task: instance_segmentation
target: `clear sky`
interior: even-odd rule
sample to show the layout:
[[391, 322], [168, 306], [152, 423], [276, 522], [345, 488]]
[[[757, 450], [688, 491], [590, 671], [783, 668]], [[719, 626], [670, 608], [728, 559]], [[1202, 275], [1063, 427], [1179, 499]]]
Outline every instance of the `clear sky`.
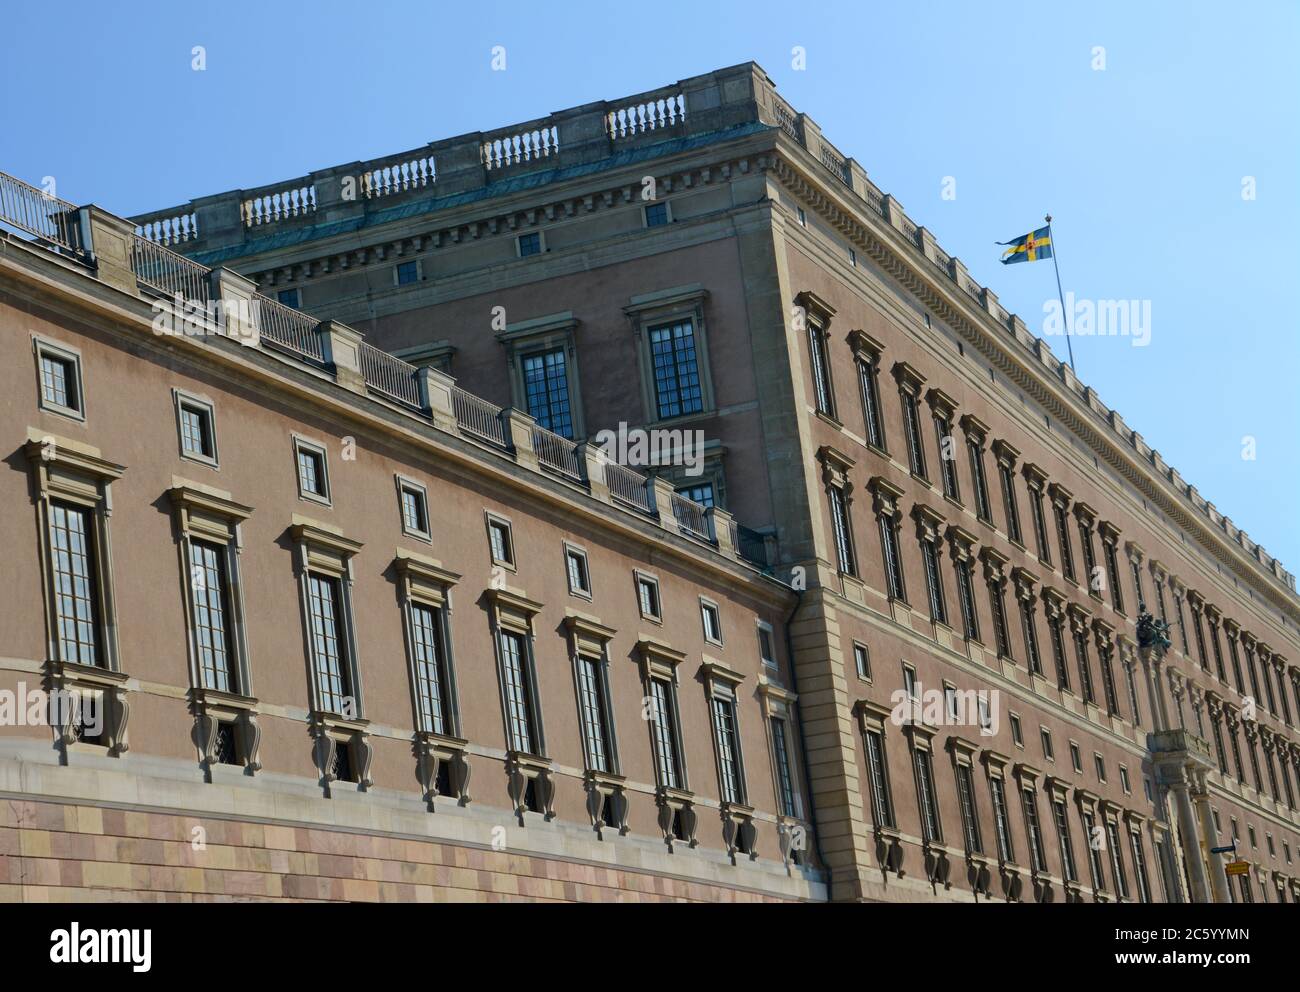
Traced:
[[[1300, 569], [1299, 326], [1292, 300], [1300, 280], [1300, 57], [1300, 5], [1293, 0], [1142, 2], [949, 2], [603, 2], [446, 4], [405, 0], [354, 2], [58, 2], [7, 4], [0, 33], [0, 169], [37, 183], [53, 175], [60, 197], [130, 214], [419, 146], [431, 140], [518, 122], [597, 99], [620, 97], [751, 58], [763, 65], [785, 97], [956, 255], [1038, 334], [1055, 287], [1050, 263], [1002, 267], [994, 242], [1024, 234], [1051, 210], [1065, 289], [1080, 298], [1150, 301], [1150, 344], [1137, 348], [1124, 336], [1076, 339], [1078, 373], [1189, 481], [1293, 571]], [[492, 47], [505, 46], [506, 70], [492, 71]], [[192, 69], [194, 46], [205, 48], [206, 69]], [[1246, 437], [1254, 438], [1254, 460], [1242, 457]], [[793, 65], [796, 45], [805, 51], [805, 68]], [[1251, 176], [1255, 198], [1242, 197]]]

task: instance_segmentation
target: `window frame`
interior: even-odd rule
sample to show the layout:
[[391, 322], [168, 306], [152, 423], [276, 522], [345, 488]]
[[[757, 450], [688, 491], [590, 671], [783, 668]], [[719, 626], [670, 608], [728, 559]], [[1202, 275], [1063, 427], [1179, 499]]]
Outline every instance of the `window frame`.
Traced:
[[[51, 413], [85, 424], [87, 417], [81, 349], [63, 344], [42, 334], [33, 334], [31, 338], [35, 364], [38, 410]], [[43, 360], [47, 357], [65, 365], [65, 388], [74, 394], [75, 405], [66, 405], [46, 398], [45, 392]]]
[[[413, 538], [428, 544], [432, 544], [432, 532], [427, 489], [423, 484], [408, 476], [399, 473], [394, 476], [399, 502], [399, 521], [403, 535]], [[421, 530], [408, 526], [406, 515], [405, 497], [409, 493], [417, 497], [417, 502], [424, 519], [425, 529]]]
[[[359, 721], [365, 719], [365, 712], [352, 588], [354, 580], [353, 560], [362, 545], [319, 525], [299, 519], [291, 528], [296, 554], [296, 564], [310, 676], [308, 688], [310, 711], [329, 720]], [[339, 687], [348, 690], [339, 697], [340, 702], [352, 699], [351, 713], [345, 705], [336, 710], [325, 705], [328, 701], [322, 687], [329, 674], [322, 665], [313, 626], [312, 579], [329, 581], [335, 590], [334, 621], [339, 678], [347, 681]]]
[[[643, 203], [641, 207], [642, 219], [642, 228], [649, 230], [658, 227], [671, 225], [674, 221], [670, 199], [656, 199], [650, 202]], [[664, 207], [664, 219], [661, 223], [651, 224], [649, 216], [650, 208], [660, 206]]]
[[[417, 285], [424, 280], [422, 259], [415, 259], [406, 259], [395, 263], [393, 267], [393, 286], [398, 287]], [[414, 278], [404, 283], [401, 278], [402, 268], [409, 265], [414, 266]]]
[[[514, 543], [512, 525], [510, 519], [490, 510], [484, 510], [484, 516], [485, 526], [488, 539], [489, 559], [492, 566], [504, 568], [512, 572], [517, 572], [517, 550]], [[504, 533], [504, 549], [508, 557], [504, 558], [499, 558], [493, 545], [492, 535], [494, 526], [502, 529]]]
[[[564, 559], [566, 584], [569, 595], [591, 602], [593, 598], [593, 586], [588, 555], [585, 549], [580, 546], [565, 540], [562, 544]], [[586, 586], [580, 587], [574, 587], [571, 560], [580, 562], [581, 577]]]
[[[713, 414], [717, 410], [711, 371], [707, 311], [709, 293], [701, 283], [683, 285], [631, 297], [623, 311], [633, 328], [641, 390], [643, 417], [646, 424], [672, 423], [693, 420]], [[700, 410], [667, 415], [661, 414], [653, 344], [650, 333], [666, 327], [674, 327], [684, 323], [690, 323], [695, 359], [695, 373], [699, 380]], [[674, 374], [676, 374], [676, 352], [674, 348]]]
[[[663, 622], [663, 605], [658, 577], [639, 569], [633, 570], [635, 592], [638, 610], [641, 618], [661, 626]], [[643, 583], [653, 590], [655, 612], [647, 613], [643, 607], [641, 592]]]
[[[514, 240], [516, 258], [520, 259], [527, 258], [546, 253], [548, 249], [546, 244], [545, 231], [539, 230], [519, 233]], [[535, 237], [537, 238], [537, 250], [525, 252], [523, 248], [525, 238]]]
[[[699, 601], [703, 634], [706, 642], [719, 647], [724, 646], [724, 634], [722, 624], [721, 610], [717, 601], [701, 595]], [[709, 630], [708, 614], [711, 609], [716, 622], [716, 636], [712, 635]]]
[[[294, 432], [291, 435], [294, 458], [293, 462], [295, 483], [299, 499], [319, 505], [332, 507], [332, 485], [329, 473], [327, 447], [322, 443]], [[300, 456], [305, 453], [319, 458], [319, 479], [324, 488], [322, 492], [304, 490], [300, 460]]]
[[[172, 392], [177, 431], [179, 454], [181, 458], [214, 468], [219, 468], [219, 454], [215, 418], [215, 405], [210, 398], [173, 387]], [[185, 411], [200, 414], [212, 454], [187, 451], [185, 444], [185, 435], [183, 419]]]

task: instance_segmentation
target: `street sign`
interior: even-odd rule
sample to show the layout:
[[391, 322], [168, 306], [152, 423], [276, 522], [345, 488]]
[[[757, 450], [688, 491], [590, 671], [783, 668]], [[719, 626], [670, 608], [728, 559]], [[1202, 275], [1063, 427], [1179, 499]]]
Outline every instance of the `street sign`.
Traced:
[[1248, 875], [1250, 868], [1249, 863], [1244, 861], [1237, 861], [1229, 863], [1225, 867], [1225, 872], [1229, 875]]
[[1236, 850], [1236, 846], [1235, 843], [1231, 845], [1210, 848], [1212, 854], [1218, 854], [1230, 852]]

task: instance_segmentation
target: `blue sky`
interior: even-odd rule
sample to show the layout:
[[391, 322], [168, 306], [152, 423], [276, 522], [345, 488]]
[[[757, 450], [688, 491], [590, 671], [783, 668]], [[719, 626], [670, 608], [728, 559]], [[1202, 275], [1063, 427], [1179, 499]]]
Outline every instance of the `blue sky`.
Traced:
[[[1081, 298], [1150, 300], [1151, 344], [1134, 348], [1126, 337], [1076, 339], [1078, 373], [1204, 495], [1293, 570], [1300, 569], [1300, 529], [1297, 525], [1300, 335], [1291, 301], [1300, 271], [1295, 235], [1300, 217], [1300, 5], [1288, 0], [1234, 2], [1050, 3], [686, 3], [440, 4], [418, 2], [102, 3], [12, 5], [0, 41], [0, 169], [34, 182], [53, 175], [60, 197], [128, 214], [419, 146], [431, 140], [517, 122], [593, 100], [623, 96], [750, 58], [760, 62], [792, 105], [810, 115], [829, 137], [1037, 332], [1055, 288], [1050, 264], [1001, 267], [994, 242], [1023, 234], [1051, 210], [1065, 288]], [[491, 71], [491, 48], [505, 46], [507, 71]], [[190, 69], [194, 45], [206, 48], [206, 70]], [[1255, 200], [1242, 199], [1243, 178], [1254, 177]], [[804, 70], [791, 66], [795, 45], [807, 52]], [[944, 177], [955, 179], [956, 199], [942, 198]], [[1255, 438], [1255, 460], [1242, 459], [1246, 436]], [[1105, 69], [1094, 69], [1096, 45], [1104, 48]]]

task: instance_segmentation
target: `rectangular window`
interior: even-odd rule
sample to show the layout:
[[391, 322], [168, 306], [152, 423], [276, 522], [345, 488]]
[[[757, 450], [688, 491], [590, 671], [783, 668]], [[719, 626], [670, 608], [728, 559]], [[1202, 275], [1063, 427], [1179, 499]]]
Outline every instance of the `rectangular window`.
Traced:
[[1040, 560], [1049, 565], [1051, 564], [1050, 546], [1047, 536], [1047, 530], [1043, 507], [1042, 490], [1037, 486], [1031, 485], [1029, 489], [1032, 517], [1037, 547], [1037, 553]]
[[872, 361], [859, 359], [858, 363], [859, 375], [864, 411], [864, 421], [866, 429], [866, 439], [869, 444], [882, 451], [887, 450], [880, 407], [876, 364]]
[[976, 499], [977, 518], [988, 523], [992, 522], [991, 512], [984, 466], [982, 440], [974, 437], [968, 437], [967, 444]]
[[1040, 736], [1044, 758], [1048, 761], [1054, 761], [1054, 752], [1053, 743], [1050, 731], [1046, 728], [1040, 728]]
[[807, 322], [811, 366], [814, 389], [814, 395], [817, 411], [834, 418], [834, 409], [829, 367], [829, 360], [823, 327], [809, 318]]
[[1049, 620], [1049, 627], [1051, 643], [1058, 681], [1059, 688], [1065, 691], [1070, 691], [1070, 681], [1066, 656], [1064, 633], [1064, 619], [1059, 615]]
[[675, 713], [675, 693], [671, 684], [664, 680], [655, 678], [649, 680], [651, 709], [651, 726], [659, 785], [668, 788], [679, 788], [682, 778], [679, 760], [678, 735]]
[[563, 347], [523, 356], [521, 365], [527, 410], [540, 426], [567, 439], [573, 438], [573, 423], [570, 402], [566, 356]]
[[971, 562], [967, 559], [957, 559], [955, 563], [958, 585], [959, 597], [962, 613], [965, 637], [969, 640], [979, 641], [980, 637], [977, 612], [975, 602]]
[[395, 280], [397, 285], [400, 286], [411, 284], [418, 282], [420, 277], [418, 261], [413, 260], [404, 262], [398, 264], [395, 269]]
[[1023, 546], [1023, 542], [1012, 468], [1004, 462], [999, 462], [999, 472], [1004, 501], [1004, 509], [1006, 514], [1008, 536], [1012, 542]]
[[859, 678], [865, 681], [871, 681], [872, 678], [871, 673], [869, 653], [865, 645], [858, 643], [854, 643], [853, 650], [856, 671]]
[[880, 730], [870, 727], [866, 732], [866, 754], [871, 787], [871, 796], [873, 816], [876, 827], [886, 827], [891, 828], [895, 826], [888, 776], [883, 736]]
[[910, 471], [921, 479], [927, 479], [927, 471], [921, 431], [917, 397], [911, 390], [907, 388], [900, 390], [905, 430], [905, 438], [909, 457]]
[[959, 800], [963, 824], [963, 830], [967, 853], [978, 854], [983, 852], [982, 843], [975, 800], [973, 779], [971, 765], [963, 763], [956, 767], [956, 776]]
[[1076, 578], [1070, 540], [1068, 523], [1065, 508], [1059, 504], [1054, 504], [1054, 513], [1058, 538], [1060, 543], [1063, 575], [1071, 581], [1076, 581]]
[[609, 743], [612, 739], [612, 724], [608, 705], [605, 667], [603, 659], [580, 655], [577, 659], [580, 706], [586, 760], [589, 769], [601, 772], [613, 772]]
[[930, 753], [927, 749], [914, 749], [914, 762], [923, 831], [923, 839], [928, 842], [941, 843], [941, 828], [937, 800], [934, 787], [933, 771]]
[[1013, 712], [1010, 716], [1010, 724], [1013, 743], [1017, 748], [1024, 748], [1022, 729], [1020, 718]]
[[494, 517], [488, 517], [488, 534], [492, 563], [513, 568], [515, 563], [511, 526], [508, 521]]
[[284, 306], [294, 309], [301, 309], [300, 290], [296, 288], [277, 291], [277, 301]]
[[1078, 881], [1078, 876], [1069, 828], [1069, 820], [1067, 807], [1063, 800], [1053, 800], [1052, 808], [1059, 840], [1064, 876], [1067, 881]]
[[878, 519], [882, 543], [882, 551], [890, 599], [907, 602], [902, 567], [895, 525], [892, 519], [882, 515]]
[[40, 409], [83, 420], [85, 413], [82, 392], [80, 358], [78, 353], [37, 337], [34, 341], [40, 390]]
[[212, 406], [206, 402], [176, 394], [176, 405], [181, 452], [184, 457], [210, 464], [216, 464], [217, 458], [213, 411]]
[[1121, 765], [1119, 767], [1120, 780], [1122, 788], [1125, 794], [1129, 794], [1131, 791], [1131, 785], [1128, 770], [1125, 766]]
[[1032, 599], [1022, 597], [1019, 601], [1022, 621], [1022, 628], [1025, 640], [1027, 661], [1029, 671], [1034, 674], [1043, 675], [1042, 659], [1037, 634], [1036, 618]]
[[920, 696], [917, 687], [917, 678], [915, 669], [910, 665], [903, 663], [903, 677], [904, 689], [908, 698], [915, 701], [920, 701]]
[[586, 553], [576, 548], [566, 546], [565, 553], [566, 571], [570, 593], [585, 598], [591, 598], [592, 593]]
[[1023, 787], [1021, 793], [1022, 805], [1031, 857], [1031, 867], [1034, 872], [1047, 872], [1047, 866], [1043, 841], [1040, 826], [1035, 793], [1031, 787]]
[[330, 492], [325, 448], [295, 437], [294, 445], [299, 497], [317, 502], [330, 503]]
[[442, 610], [421, 603], [411, 603], [410, 611], [415, 682], [422, 731], [445, 735], [450, 735], [452, 724], [450, 711], [449, 682], [444, 647]]
[[1106, 770], [1103, 756], [1098, 753], [1094, 753], [1094, 760], [1095, 770], [1098, 781], [1103, 784], [1107, 782]]
[[1081, 759], [1081, 752], [1077, 743], [1071, 741], [1069, 746], [1070, 750], [1072, 765], [1075, 772], [1081, 774], [1083, 770]]
[[1104, 552], [1106, 563], [1108, 579], [1111, 586], [1112, 602], [1116, 612], [1124, 613], [1124, 603], [1119, 573], [1116, 544], [1112, 541], [1104, 541]]
[[773, 669], [778, 667], [775, 657], [772, 625], [759, 620], [757, 628], [760, 660], [764, 666]]
[[932, 619], [946, 625], [948, 621], [939, 565], [939, 553], [932, 541], [922, 541], [921, 545], [927, 584], [927, 589]]
[[400, 479], [398, 483], [402, 528], [404, 533], [426, 540], [431, 540], [428, 514], [427, 493], [423, 486], [408, 480]]
[[651, 577], [637, 573], [636, 580], [638, 603], [641, 615], [645, 618], [657, 621], [662, 620], [659, 594], [659, 589], [657, 581]]
[[1152, 903], [1152, 897], [1140, 832], [1133, 830], [1129, 834], [1130, 838], [1139, 898], [1142, 903]]
[[723, 643], [723, 637], [719, 609], [717, 604], [701, 599], [701, 611], [704, 635], [706, 640], [712, 643], [720, 645]]
[[309, 572], [307, 579], [311, 643], [320, 707], [323, 711], [338, 715], [355, 715], [349, 663], [342, 630], [341, 593], [338, 579]]
[[1131, 896], [1124, 867], [1122, 850], [1120, 846], [1121, 841], [1117, 825], [1114, 821], [1106, 820], [1106, 827], [1107, 843], [1110, 850], [1112, 872], [1115, 878], [1118, 892], [1122, 899], [1127, 899]]
[[668, 207], [667, 203], [662, 202], [649, 204], [644, 207], [644, 224], [648, 228], [666, 225], [669, 221]]
[[1092, 885], [1095, 891], [1101, 892], [1105, 891], [1105, 882], [1104, 871], [1101, 859], [1100, 842], [1096, 835], [1095, 818], [1092, 812], [1085, 811], [1082, 815], [1085, 831], [1085, 841], [1088, 851], [1090, 873]]
[[101, 652], [93, 521], [90, 510], [59, 502], [52, 502], [49, 507], [49, 538], [61, 659], [83, 665], [96, 666], [101, 664]]
[[990, 780], [990, 785], [999, 857], [1002, 862], [1014, 862], [1014, 851], [1005, 794], [1004, 781], [1000, 776], [992, 776]]
[[778, 798], [782, 815], [793, 817], [798, 815], [796, 807], [793, 780], [785, 722], [781, 717], [772, 716], [770, 721], [778, 787]]
[[715, 491], [712, 482], [705, 482], [684, 486], [675, 490], [680, 495], [706, 508], [715, 507]]
[[1079, 535], [1084, 567], [1084, 578], [1089, 593], [1100, 600], [1100, 590], [1097, 585], [1097, 566], [1093, 544], [1091, 526], [1081, 518], [1078, 522]]
[[223, 692], [239, 693], [241, 689], [234, 664], [229, 605], [229, 585], [227, 577], [226, 549], [204, 542], [190, 540], [191, 572], [190, 581], [194, 615], [195, 645], [203, 687]]
[[693, 323], [689, 318], [673, 323], [648, 329], [648, 337], [654, 377], [657, 416], [660, 420], [701, 412], [704, 408], [702, 382]]
[[1012, 656], [1005, 610], [1005, 593], [1003, 584], [999, 582], [989, 582], [991, 608], [995, 637], [995, 648], [999, 657], [1010, 659]]
[[828, 490], [833, 531], [837, 555], [838, 568], [841, 573], [853, 576], [857, 574], [852, 542], [852, 530], [847, 501], [842, 490], [832, 485]]
[[711, 701], [716, 746], [721, 779], [721, 797], [724, 802], [742, 805], [745, 801], [745, 793], [736, 728], [735, 704], [733, 699], [714, 696]]
[[512, 631], [501, 631], [499, 637], [501, 653], [509, 747], [513, 750], [534, 755], [536, 727], [528, 654], [528, 646], [523, 636]]
[[533, 232], [519, 235], [517, 241], [518, 253], [519, 257], [528, 257], [542, 252], [542, 240], [540, 232]]

